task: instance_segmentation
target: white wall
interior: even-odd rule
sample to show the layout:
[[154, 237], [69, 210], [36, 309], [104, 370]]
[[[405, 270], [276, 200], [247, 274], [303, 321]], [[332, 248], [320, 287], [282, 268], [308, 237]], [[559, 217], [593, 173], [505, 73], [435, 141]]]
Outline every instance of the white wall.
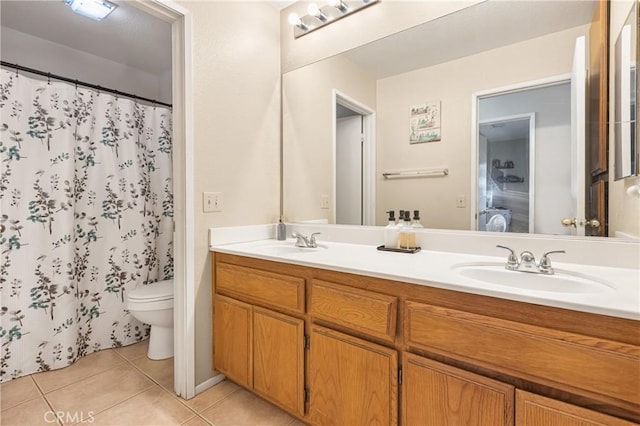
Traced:
[[330, 209], [320, 209], [320, 196], [327, 195], [333, 200], [334, 155], [333, 140], [334, 117], [333, 112], [333, 88], [372, 109], [376, 107], [375, 80], [352, 62], [340, 55], [318, 62], [283, 75], [283, 116], [284, 170], [283, 185], [284, 211], [288, 221], [316, 220], [321, 219], [332, 221], [334, 206], [330, 205]]
[[570, 228], [566, 228], [561, 225], [561, 219], [565, 217], [574, 217], [570, 194], [571, 188], [571, 112], [571, 92], [570, 83], [556, 86], [482, 99], [478, 118], [482, 121], [513, 115], [535, 113], [536, 138], [535, 143], [535, 172], [534, 189], [535, 193], [534, 206], [534, 233], [570, 235]]
[[[442, 64], [379, 80], [377, 86], [378, 135], [377, 156], [377, 193], [376, 218], [384, 218], [384, 211], [392, 209], [420, 209], [425, 227], [456, 229], [470, 229], [470, 173], [471, 105], [472, 93], [480, 91], [557, 75], [570, 73], [575, 39], [588, 31], [588, 26], [582, 26], [492, 50]], [[408, 119], [410, 106], [420, 104], [430, 100], [441, 100], [442, 141], [410, 145], [408, 141]], [[388, 170], [404, 170], [428, 168], [448, 165], [449, 176], [441, 178], [428, 178], [393, 180], [383, 180], [381, 173]], [[465, 208], [456, 208], [456, 196], [463, 196], [468, 200]]]
[[2, 26], [1, 31], [0, 55], [3, 61], [14, 63], [46, 72], [126, 92], [167, 103], [171, 103], [171, 71], [155, 74], [144, 71], [100, 57]]
[[[195, 207], [195, 295], [196, 385], [212, 377], [212, 317], [211, 262], [208, 247], [208, 228], [227, 226], [274, 223], [279, 213], [279, 152], [280, 148], [279, 125], [280, 102], [279, 37], [279, 15], [276, 9], [265, 2], [185, 2], [179, 3], [191, 12], [193, 17], [193, 43]], [[202, 191], [222, 192], [222, 213], [202, 213]]]
[[640, 177], [631, 177], [616, 181], [614, 179], [615, 135], [614, 119], [615, 115], [615, 43], [633, 4], [633, 0], [618, 0], [610, 3], [610, 49], [611, 55], [609, 74], [609, 179], [609, 236], [614, 236], [617, 230], [640, 238], [640, 198], [626, 195], [626, 191], [632, 184], [640, 185]]

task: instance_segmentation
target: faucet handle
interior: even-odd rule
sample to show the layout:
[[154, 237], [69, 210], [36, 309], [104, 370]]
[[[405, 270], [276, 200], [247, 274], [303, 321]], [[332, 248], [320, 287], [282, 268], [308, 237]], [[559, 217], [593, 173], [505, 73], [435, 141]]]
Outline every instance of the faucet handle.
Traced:
[[321, 235], [321, 232], [315, 232], [317, 233], [312, 233], [309, 241], [309, 246], [313, 248], [317, 247], [316, 239], [316, 235]]
[[506, 246], [498, 245], [495, 247], [505, 249], [510, 251], [510, 254], [508, 255], [507, 264], [504, 266], [508, 269], [513, 269], [517, 268], [519, 262], [514, 250]]
[[549, 256], [550, 254], [559, 253], [566, 253], [565, 250], [556, 250], [554, 251], [550, 251], [543, 254], [540, 260], [539, 266], [539, 270], [543, 273], [549, 274], [553, 274], [553, 269], [551, 266], [551, 262]]

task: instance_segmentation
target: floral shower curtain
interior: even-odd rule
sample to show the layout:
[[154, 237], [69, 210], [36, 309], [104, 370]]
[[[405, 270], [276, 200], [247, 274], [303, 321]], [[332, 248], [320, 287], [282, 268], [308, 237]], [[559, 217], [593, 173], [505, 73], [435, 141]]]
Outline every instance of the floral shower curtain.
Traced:
[[63, 83], [40, 81], [2, 69], [0, 84], [0, 191], [0, 220], [6, 229], [0, 235], [1, 258], [0, 281], [0, 382], [31, 373], [64, 367], [81, 357], [97, 350], [134, 343], [148, 336], [149, 328], [133, 318], [126, 309], [126, 294], [135, 288], [173, 276], [172, 232], [173, 222], [171, 111], [164, 108], [141, 105], [133, 101]]

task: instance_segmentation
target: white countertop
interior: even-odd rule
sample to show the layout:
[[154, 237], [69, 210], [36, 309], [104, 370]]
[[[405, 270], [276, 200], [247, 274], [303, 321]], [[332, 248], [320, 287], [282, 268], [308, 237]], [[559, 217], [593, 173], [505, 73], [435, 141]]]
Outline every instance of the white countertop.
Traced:
[[[475, 294], [624, 318], [640, 320], [640, 273], [638, 269], [598, 266], [561, 262], [554, 258], [552, 262], [557, 277], [568, 276], [587, 276], [602, 284], [592, 291], [578, 292], [568, 288], [545, 291], [520, 288], [509, 285], [498, 285], [466, 277], [456, 272], [455, 265], [472, 263], [501, 265], [506, 262], [506, 251], [503, 257], [429, 250], [425, 250], [412, 254], [378, 251], [373, 245], [338, 242], [320, 242], [320, 249], [301, 249], [295, 248], [293, 239], [278, 241], [270, 238], [256, 241], [209, 245], [212, 251], [362, 275]], [[514, 280], [530, 274], [510, 271]]]

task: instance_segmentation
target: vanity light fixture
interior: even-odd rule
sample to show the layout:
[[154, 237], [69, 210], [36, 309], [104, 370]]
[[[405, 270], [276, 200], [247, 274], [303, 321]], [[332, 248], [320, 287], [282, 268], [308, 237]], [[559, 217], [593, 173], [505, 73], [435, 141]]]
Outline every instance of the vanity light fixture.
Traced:
[[315, 3], [309, 3], [307, 10], [308, 14], [301, 17], [295, 13], [291, 13], [288, 18], [289, 24], [293, 26], [294, 34], [294, 38], [300, 37], [338, 20], [362, 9], [377, 3], [382, 0], [326, 0], [326, 4], [322, 7]]
[[92, 19], [98, 21], [102, 20], [117, 8], [117, 5], [105, 0], [65, 0], [65, 4], [71, 8], [74, 12]]

